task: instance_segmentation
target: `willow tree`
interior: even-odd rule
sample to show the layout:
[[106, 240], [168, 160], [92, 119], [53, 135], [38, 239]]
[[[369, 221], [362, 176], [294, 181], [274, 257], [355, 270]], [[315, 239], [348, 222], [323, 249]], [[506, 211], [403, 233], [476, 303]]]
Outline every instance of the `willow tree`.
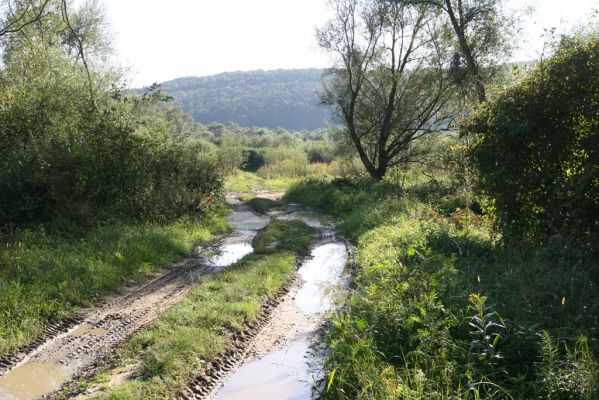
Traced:
[[510, 50], [509, 36], [516, 22], [514, 17], [507, 14], [504, 8], [505, 0], [408, 0], [415, 4], [425, 4], [436, 9], [446, 18], [448, 25], [448, 37], [454, 46], [452, 65], [453, 76], [463, 89], [471, 90], [475, 93], [478, 103], [487, 101], [486, 82], [491, 78], [490, 74], [494, 72], [494, 67]]
[[334, 11], [334, 16], [318, 34], [320, 46], [335, 57], [335, 65], [327, 71], [324, 82], [323, 102], [331, 107], [344, 127], [344, 131], [353, 144], [368, 173], [377, 180], [382, 179], [390, 167], [409, 161], [409, 151], [414, 141], [447, 125], [447, 117], [443, 112], [452, 94], [452, 88], [449, 70], [447, 41], [441, 38], [444, 31], [443, 21], [437, 8], [429, 5], [397, 0], [335, 0], [330, 3]]

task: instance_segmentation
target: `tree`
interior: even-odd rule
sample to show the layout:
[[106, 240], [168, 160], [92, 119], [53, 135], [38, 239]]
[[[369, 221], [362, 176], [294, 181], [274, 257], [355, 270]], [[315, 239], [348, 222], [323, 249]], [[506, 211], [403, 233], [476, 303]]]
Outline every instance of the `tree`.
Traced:
[[436, 8], [426, 4], [415, 4], [407, 1], [389, 0], [333, 0], [334, 17], [318, 34], [320, 46], [335, 56], [337, 63], [326, 74], [323, 102], [332, 107], [336, 115], [342, 122], [346, 131], [368, 173], [377, 180], [383, 179], [389, 167], [409, 161], [408, 150], [415, 140], [447, 124], [447, 118], [442, 113], [452, 95], [452, 86], [448, 75], [447, 48], [442, 39], [443, 26], [440, 22]]
[[437, 9], [443, 13], [448, 20], [455, 51], [452, 62], [452, 70], [454, 78], [460, 83], [465, 83], [467, 87], [473, 88], [479, 103], [483, 103], [487, 98], [485, 83], [488, 74], [493, 71], [491, 67], [497, 62], [498, 57], [508, 51], [507, 35], [512, 25], [512, 20], [502, 10], [503, 0], [413, 0], [414, 4], [426, 4]]
[[41, 20], [44, 16], [50, 3], [50, 0], [44, 0], [40, 1], [32, 0], [25, 1], [19, 0], [2, 0], [0, 3], [0, 15], [2, 16], [0, 22], [0, 38], [19, 32], [28, 26]]

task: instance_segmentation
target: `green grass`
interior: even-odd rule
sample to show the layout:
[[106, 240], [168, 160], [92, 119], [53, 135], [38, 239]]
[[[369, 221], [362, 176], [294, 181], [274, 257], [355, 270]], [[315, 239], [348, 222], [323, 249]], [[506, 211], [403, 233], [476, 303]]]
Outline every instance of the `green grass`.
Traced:
[[332, 350], [327, 359], [328, 379], [324, 399], [449, 399], [504, 398], [599, 399], [599, 343], [599, 289], [593, 277], [593, 263], [584, 263], [559, 248], [504, 248], [500, 239], [492, 229], [492, 220], [468, 210], [447, 182], [429, 183], [415, 176], [402, 187], [389, 183], [307, 181], [292, 187], [286, 196], [288, 200], [299, 202], [341, 215], [345, 220], [338, 227], [357, 243], [355, 291], [346, 310], [337, 317], [327, 340]]
[[47, 233], [42, 230], [27, 230], [2, 239], [0, 253], [0, 356], [32, 342], [41, 334], [45, 325], [73, 314], [79, 307], [91, 305], [99, 299], [125, 285], [140, 281], [159, 269], [188, 255], [195, 244], [203, 243], [211, 239], [214, 234], [226, 231], [227, 225], [224, 215], [214, 215], [204, 220], [183, 219], [169, 224], [127, 224], [121, 223], [94, 228], [82, 234]]
[[236, 174], [228, 177], [225, 183], [225, 192], [246, 193], [255, 190], [261, 190], [284, 191], [298, 180], [294, 178], [282, 177], [270, 179], [263, 178], [254, 173], [239, 171]]
[[[294, 276], [297, 256], [306, 251], [310, 241], [309, 228], [300, 221], [275, 223], [266, 228], [265, 232], [257, 241], [256, 252], [199, 285], [183, 302], [163, 314], [153, 325], [136, 336], [122, 352], [121, 363], [139, 363], [133, 380], [109, 390], [99, 397], [111, 399], [147, 399], [170, 398], [185, 387], [186, 382], [202, 371], [203, 361], [209, 361], [225, 349], [232, 331], [242, 329], [247, 322], [255, 319], [263, 303], [271, 297]], [[294, 234], [298, 242], [292, 245], [284, 239]]]
[[269, 199], [257, 197], [253, 197], [246, 202], [251, 207], [256, 211], [263, 214], [270, 210], [281, 207], [281, 202], [275, 201]]

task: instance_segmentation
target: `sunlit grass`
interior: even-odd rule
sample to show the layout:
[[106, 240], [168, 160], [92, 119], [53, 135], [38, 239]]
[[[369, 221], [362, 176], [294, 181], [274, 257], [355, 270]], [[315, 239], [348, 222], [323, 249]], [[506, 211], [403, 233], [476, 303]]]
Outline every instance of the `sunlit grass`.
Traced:
[[29, 230], [4, 238], [0, 252], [0, 356], [34, 341], [41, 333], [45, 325], [72, 314], [80, 307], [90, 305], [99, 299], [125, 285], [140, 281], [159, 269], [188, 255], [195, 244], [204, 243], [212, 238], [215, 233], [225, 232], [227, 224], [223, 216], [214, 216], [203, 220], [183, 219], [176, 222], [164, 224], [129, 224], [119, 223], [96, 228], [82, 234], [50, 234], [40, 230]]
[[261, 190], [284, 191], [297, 181], [297, 178], [277, 177], [279, 178], [266, 179], [261, 177], [254, 173], [239, 171], [234, 175], [232, 175], [227, 178], [225, 184], [225, 191], [227, 192], [244, 193], [251, 192], [255, 190]]
[[[225, 349], [229, 340], [227, 332], [242, 329], [246, 322], [255, 320], [262, 304], [271, 297], [294, 276], [297, 256], [307, 250], [310, 240], [309, 228], [300, 221], [280, 222], [270, 225], [260, 237], [256, 246], [256, 252], [199, 285], [183, 302], [163, 314], [153, 325], [136, 336], [122, 353], [121, 363], [139, 363], [132, 380], [122, 385], [109, 389], [98, 397], [112, 399], [143, 399], [172, 398], [194, 376], [202, 371], [203, 362], [212, 359]], [[294, 238], [293, 242], [289, 241], [290, 236]]]

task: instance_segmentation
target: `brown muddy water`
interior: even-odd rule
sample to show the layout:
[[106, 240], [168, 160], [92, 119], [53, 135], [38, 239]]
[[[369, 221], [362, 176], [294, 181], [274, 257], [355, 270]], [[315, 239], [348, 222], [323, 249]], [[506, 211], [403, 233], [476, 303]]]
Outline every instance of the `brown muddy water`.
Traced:
[[0, 399], [5, 400], [24, 400], [35, 399], [59, 389], [70, 374], [70, 372], [68, 368], [52, 363], [27, 363], [10, 371], [0, 378]]
[[318, 376], [320, 369], [318, 365], [310, 365], [304, 356], [310, 352], [310, 343], [306, 340], [301, 340], [293, 343], [287, 347], [273, 352], [256, 361], [248, 363], [241, 367], [217, 395], [216, 400], [249, 400], [254, 399], [307, 400], [311, 398], [311, 389]]
[[90, 333], [88, 334], [100, 336], [108, 334], [110, 332], [108, 329], [102, 328], [95, 328], [92, 326], [86, 324], [82, 324], [70, 332], [70, 335], [77, 337], [82, 336], [85, 334]]

